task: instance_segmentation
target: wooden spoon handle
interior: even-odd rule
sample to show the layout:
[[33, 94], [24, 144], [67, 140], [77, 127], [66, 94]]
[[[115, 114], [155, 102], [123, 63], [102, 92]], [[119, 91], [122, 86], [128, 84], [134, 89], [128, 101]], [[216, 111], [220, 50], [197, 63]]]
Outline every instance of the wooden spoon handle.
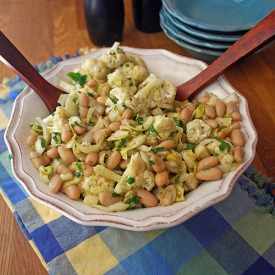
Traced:
[[18, 75], [40, 96], [47, 105], [48, 100], [49, 96], [49, 93], [53, 93], [53, 89], [58, 90], [42, 77], [21, 53], [9, 40], [0, 30], [0, 60]]
[[275, 9], [273, 11], [242, 37], [236, 42], [223, 54], [218, 58], [199, 74], [181, 85], [177, 87], [177, 91], [176, 100], [182, 100], [186, 99], [196, 92], [200, 89], [204, 87], [223, 73], [227, 69], [233, 65], [242, 58], [250, 54], [255, 51], [266, 43], [268, 43], [275, 35]]

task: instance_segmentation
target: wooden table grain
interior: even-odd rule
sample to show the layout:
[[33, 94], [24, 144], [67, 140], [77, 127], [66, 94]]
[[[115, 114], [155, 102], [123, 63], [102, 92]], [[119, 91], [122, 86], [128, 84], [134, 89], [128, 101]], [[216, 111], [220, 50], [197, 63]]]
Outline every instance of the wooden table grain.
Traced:
[[[93, 47], [86, 30], [82, 0], [0, 0], [0, 28], [15, 44], [33, 64], [45, 61], [52, 55], [63, 55], [67, 53], [73, 54], [79, 47]], [[252, 165], [268, 176], [275, 178], [275, 72], [275, 43], [262, 51], [247, 58], [240, 63], [236, 65], [225, 74], [227, 78], [235, 88], [247, 98], [251, 116], [258, 133], [258, 139], [257, 153]], [[5, 202], [0, 197], [0, 274], [43, 274], [47, 273], [29, 244], [23, 235]], [[190, 56], [186, 51], [165, 37], [164, 33], [147, 34], [137, 31], [134, 27], [130, 0], [125, 0], [125, 27], [122, 45], [144, 48], [163, 48], [182, 55]], [[4, 65], [0, 63], [0, 79], [5, 76], [13, 75]]]

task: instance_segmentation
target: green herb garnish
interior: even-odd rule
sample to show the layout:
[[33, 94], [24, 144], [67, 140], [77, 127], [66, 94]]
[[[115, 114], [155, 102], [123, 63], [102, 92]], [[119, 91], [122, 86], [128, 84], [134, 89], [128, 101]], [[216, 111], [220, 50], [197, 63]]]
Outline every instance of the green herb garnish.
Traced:
[[87, 75], [83, 75], [78, 72], [70, 72], [66, 74], [74, 81], [78, 83], [83, 87], [86, 82], [87, 82]]
[[114, 198], [119, 197], [121, 197], [121, 195], [116, 193], [112, 193], [112, 197]]
[[193, 152], [194, 148], [195, 150], [196, 144], [192, 143], [188, 143], [187, 146], [187, 150], [192, 150]]
[[111, 97], [109, 94], [108, 97], [115, 105], [118, 101], [119, 100], [115, 97]]
[[9, 159], [11, 160], [13, 158], [12, 154], [9, 153], [8, 156]]
[[94, 97], [94, 95], [90, 92], [86, 93], [89, 95], [87, 96]]
[[220, 140], [221, 144], [220, 142], [219, 148], [221, 151], [225, 151], [225, 149], [228, 153], [230, 150], [230, 144], [226, 142], [222, 139]]
[[179, 119], [175, 117], [173, 117], [174, 123], [175, 121], [176, 126], [183, 128], [184, 133], [186, 130], [186, 126], [181, 119]]
[[155, 133], [160, 137], [159, 133], [158, 132], [154, 127], [152, 124], [147, 130], [149, 134], [151, 133]]
[[132, 185], [135, 181], [135, 178], [133, 177], [128, 177], [127, 181], [128, 185]]
[[79, 162], [77, 162], [76, 165], [77, 170], [78, 170], [81, 174], [84, 170], [81, 163]]
[[119, 144], [118, 147], [119, 148], [125, 147], [126, 141], [126, 139], [122, 139]]
[[74, 123], [75, 126], [81, 127], [79, 128], [84, 128], [84, 126], [80, 125], [76, 120]]
[[138, 113], [134, 119], [134, 121], [135, 121], [140, 125], [144, 122], [144, 118], [141, 116], [139, 116]]
[[115, 141], [109, 141], [108, 144], [109, 148], [113, 149], [115, 146]]
[[157, 148], [153, 148], [152, 151], [155, 153], [163, 152], [164, 151], [164, 147], [155, 147]]
[[41, 138], [40, 141], [41, 146], [44, 150], [46, 147], [46, 142], [44, 138]]
[[77, 171], [76, 170], [75, 175], [78, 179], [81, 175], [81, 173]]
[[177, 182], [178, 184], [180, 177], [180, 175], [177, 175], [175, 178], [175, 182]]
[[124, 202], [124, 203], [129, 205], [128, 209], [131, 209], [135, 207], [137, 203], [138, 204], [140, 201], [140, 197], [139, 197], [135, 195], [130, 197]]
[[96, 124], [90, 120], [90, 121], [87, 122], [87, 125], [90, 126], [94, 126]]
[[71, 100], [76, 104], [80, 103], [79, 102], [78, 98], [76, 97], [75, 97]]
[[149, 160], [149, 163], [151, 166], [155, 164], [156, 163], [152, 160]]
[[61, 134], [57, 132], [53, 132], [52, 134], [52, 138], [55, 142], [56, 144], [60, 144], [61, 142]]

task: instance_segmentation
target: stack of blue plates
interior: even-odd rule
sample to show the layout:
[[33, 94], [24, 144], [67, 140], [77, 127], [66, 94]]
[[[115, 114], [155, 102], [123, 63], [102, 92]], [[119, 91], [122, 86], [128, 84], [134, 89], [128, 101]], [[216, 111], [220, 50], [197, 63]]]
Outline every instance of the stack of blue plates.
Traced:
[[193, 54], [197, 58], [210, 62], [216, 58], [229, 48], [235, 42], [251, 28], [256, 25], [259, 21], [275, 8], [275, 0], [162, 0], [163, 6], [160, 12], [160, 24], [165, 34], [172, 40]]

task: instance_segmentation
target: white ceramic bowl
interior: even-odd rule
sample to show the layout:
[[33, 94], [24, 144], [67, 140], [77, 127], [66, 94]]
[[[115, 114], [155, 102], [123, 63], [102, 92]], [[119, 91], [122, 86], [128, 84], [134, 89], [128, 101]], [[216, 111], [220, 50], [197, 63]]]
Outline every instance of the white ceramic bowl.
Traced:
[[[37, 171], [29, 158], [29, 149], [26, 144], [26, 140], [29, 132], [29, 126], [37, 116], [45, 118], [49, 113], [43, 101], [27, 86], [16, 100], [14, 106], [11, 119], [5, 134], [5, 140], [10, 152], [13, 156], [12, 161], [12, 167], [14, 175], [16, 178], [33, 198], [63, 214], [74, 221], [81, 224], [95, 226], [109, 226], [136, 231], [143, 231], [170, 227], [181, 223], [206, 208], [224, 199], [229, 195], [236, 180], [249, 165], [252, 161], [254, 157], [257, 140], [257, 135], [249, 114], [247, 102], [245, 98], [241, 95], [240, 109], [243, 119], [243, 130], [247, 139], [245, 147], [245, 160], [238, 170], [231, 172], [221, 180], [203, 183], [195, 190], [187, 195], [185, 201], [176, 203], [167, 207], [161, 207], [147, 208], [115, 213], [108, 213], [95, 209], [89, 207], [80, 201], [72, 201], [62, 194], [54, 194], [50, 192], [47, 185], [40, 181]], [[206, 68], [206, 64], [198, 60], [180, 56], [167, 51], [158, 49], [150, 50], [138, 49], [125, 47], [124, 50], [128, 53], [140, 55], [144, 59], [149, 71], [154, 73], [161, 78], [170, 80], [176, 85], [184, 82], [193, 77], [201, 71]], [[66, 77], [66, 73], [79, 66], [83, 59], [89, 57], [95, 57], [101, 55], [106, 49], [101, 49], [87, 56], [83, 56], [64, 61], [58, 64], [43, 76], [56, 86], [60, 81]], [[219, 79], [205, 89], [223, 98], [236, 91], [222, 76]]]

